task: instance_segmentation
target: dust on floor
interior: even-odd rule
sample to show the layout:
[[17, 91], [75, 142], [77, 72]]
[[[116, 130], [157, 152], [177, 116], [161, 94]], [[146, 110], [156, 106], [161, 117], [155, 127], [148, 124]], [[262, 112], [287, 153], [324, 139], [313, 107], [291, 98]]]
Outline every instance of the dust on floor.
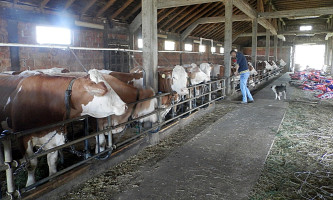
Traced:
[[230, 112], [238, 106], [237, 104], [224, 101], [216, 104], [216, 109], [212, 112], [199, 119], [195, 120], [189, 125], [168, 137], [155, 146], [149, 147], [140, 152], [136, 155], [112, 168], [97, 177], [91, 179], [74, 190], [65, 195], [60, 199], [78, 199], [83, 200], [112, 199], [112, 196], [116, 196], [120, 192], [132, 187], [139, 187], [140, 179], [136, 179], [141, 175], [143, 169], [147, 166], [152, 167], [159, 161], [166, 157], [173, 151], [188, 141], [229, 112]]

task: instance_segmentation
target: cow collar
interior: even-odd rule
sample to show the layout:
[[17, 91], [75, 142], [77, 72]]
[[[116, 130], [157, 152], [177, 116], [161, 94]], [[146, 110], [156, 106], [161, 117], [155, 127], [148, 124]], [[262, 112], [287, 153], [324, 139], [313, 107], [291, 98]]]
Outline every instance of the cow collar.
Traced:
[[75, 78], [73, 78], [70, 82], [68, 86], [66, 91], [65, 92], [65, 101], [66, 115], [66, 119], [69, 119], [70, 117], [71, 102], [72, 88], [73, 85], [75, 80], [77, 79]]

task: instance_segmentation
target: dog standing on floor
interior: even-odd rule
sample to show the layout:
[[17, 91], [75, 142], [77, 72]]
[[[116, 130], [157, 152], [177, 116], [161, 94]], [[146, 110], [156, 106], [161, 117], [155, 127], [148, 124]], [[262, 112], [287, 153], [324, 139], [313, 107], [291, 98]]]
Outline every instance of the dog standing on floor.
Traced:
[[277, 99], [281, 100], [280, 97], [282, 96], [282, 92], [284, 95], [284, 99], [286, 99], [286, 85], [282, 84], [280, 86], [274, 85], [271, 87], [276, 96], [275, 99]]

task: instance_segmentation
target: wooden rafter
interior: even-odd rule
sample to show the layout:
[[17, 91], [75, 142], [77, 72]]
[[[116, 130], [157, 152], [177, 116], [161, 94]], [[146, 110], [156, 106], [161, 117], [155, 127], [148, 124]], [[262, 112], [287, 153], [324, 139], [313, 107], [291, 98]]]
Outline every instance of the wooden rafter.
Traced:
[[159, 23], [160, 22], [172, 13], [178, 8], [176, 7], [169, 9], [167, 12], [160, 17], [158, 19], [157, 23]]
[[123, 19], [126, 20], [139, 10], [141, 7], [141, 0], [140, 3], [133, 8]]
[[[218, 28], [214, 29], [212, 31], [211, 26], [205, 27], [207, 28], [201, 29], [203, 30], [203, 34], [202, 31], [196, 33], [197, 35], [204, 34], [208, 34], [208, 35], [204, 37], [207, 37], [209, 35], [213, 35], [215, 33], [220, 32], [224, 33], [224, 25], [223, 23], [220, 27], [219, 29], [218, 27], [220, 26], [215, 26]], [[236, 15], [242, 12], [235, 7], [233, 9], [233, 13]], [[222, 14], [224, 15], [225, 11], [224, 13], [224, 9]], [[206, 31], [209, 30], [211, 31]], [[206, 33], [207, 32], [209, 33]]]
[[118, 9], [115, 13], [111, 15], [111, 19], [112, 19], [116, 18], [119, 14], [131, 4], [134, 0], [127, 0], [122, 6], [122, 7]]
[[172, 16], [168, 19], [162, 24], [161, 24], [160, 28], [162, 29], [173, 20], [177, 17], [189, 7], [183, 7], [179, 10]]
[[96, 2], [98, 0], [90, 0], [90, 2], [86, 4], [86, 5], [81, 12], [81, 15], [85, 14]]
[[260, 12], [264, 12], [264, 5], [263, 0], [257, 0], [257, 11]]
[[66, 4], [65, 5], [63, 10], [67, 10], [75, 1], [76, 0], [67, 0]]
[[[215, 4], [215, 5], [211, 3], [207, 4], [206, 4], [195, 12], [186, 17], [186, 18], [183, 22], [179, 23], [178, 22], [176, 26], [172, 28], [172, 32], [175, 32], [176, 30], [187, 22], [189, 21], [193, 23], [193, 22], [202, 16], [203, 16], [203, 12], [204, 14], [206, 13], [213, 8], [214, 8], [218, 5]], [[207, 7], [212, 6], [209, 8]], [[193, 20], [194, 18], [195, 20]], [[206, 9], [207, 8], [209, 9]]]
[[[197, 29], [192, 32], [193, 35], [196, 33], [200, 32], [206, 28], [207, 27], [211, 27], [215, 24], [207, 24], [205, 25], [204, 25]], [[221, 16], [221, 18], [223, 14], [224, 16], [224, 10], [220, 9], [222, 10], [219, 10], [214, 13], [211, 13], [213, 14], [209, 16]]]
[[99, 16], [103, 15], [103, 13], [113, 5], [116, 1], [117, 0], [109, 0], [107, 4], [105, 5], [97, 12], [96, 17], [101, 17]]
[[[184, 21], [175, 28], [174, 30], [179, 29], [178, 32], [180, 32], [185, 29], [191, 24], [193, 23], [201, 17], [205, 15], [207, 12], [211, 12], [213, 13], [222, 8], [222, 5], [220, 4], [215, 4], [215, 5], [196, 16], [189, 20], [186, 20]], [[184, 25], [183, 27], [181, 26]]]

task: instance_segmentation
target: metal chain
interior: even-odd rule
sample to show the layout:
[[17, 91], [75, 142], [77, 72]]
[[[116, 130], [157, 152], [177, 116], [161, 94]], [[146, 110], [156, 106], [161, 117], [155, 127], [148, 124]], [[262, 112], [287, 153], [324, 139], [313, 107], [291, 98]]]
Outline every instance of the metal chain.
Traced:
[[[55, 133], [42, 145], [41, 146], [34, 154], [34, 155], [39, 154], [48, 143], [54, 138], [57, 133], [57, 131], [55, 131]], [[29, 163], [30, 162], [26, 159], [27, 160], [23, 163], [15, 170], [14, 175], [15, 175], [21, 171], [26, 168], [26, 167]]]
[[78, 151], [75, 149], [74, 145], [71, 145], [70, 148], [70, 153], [74, 154], [79, 157], [83, 157], [85, 154], [85, 153]]

